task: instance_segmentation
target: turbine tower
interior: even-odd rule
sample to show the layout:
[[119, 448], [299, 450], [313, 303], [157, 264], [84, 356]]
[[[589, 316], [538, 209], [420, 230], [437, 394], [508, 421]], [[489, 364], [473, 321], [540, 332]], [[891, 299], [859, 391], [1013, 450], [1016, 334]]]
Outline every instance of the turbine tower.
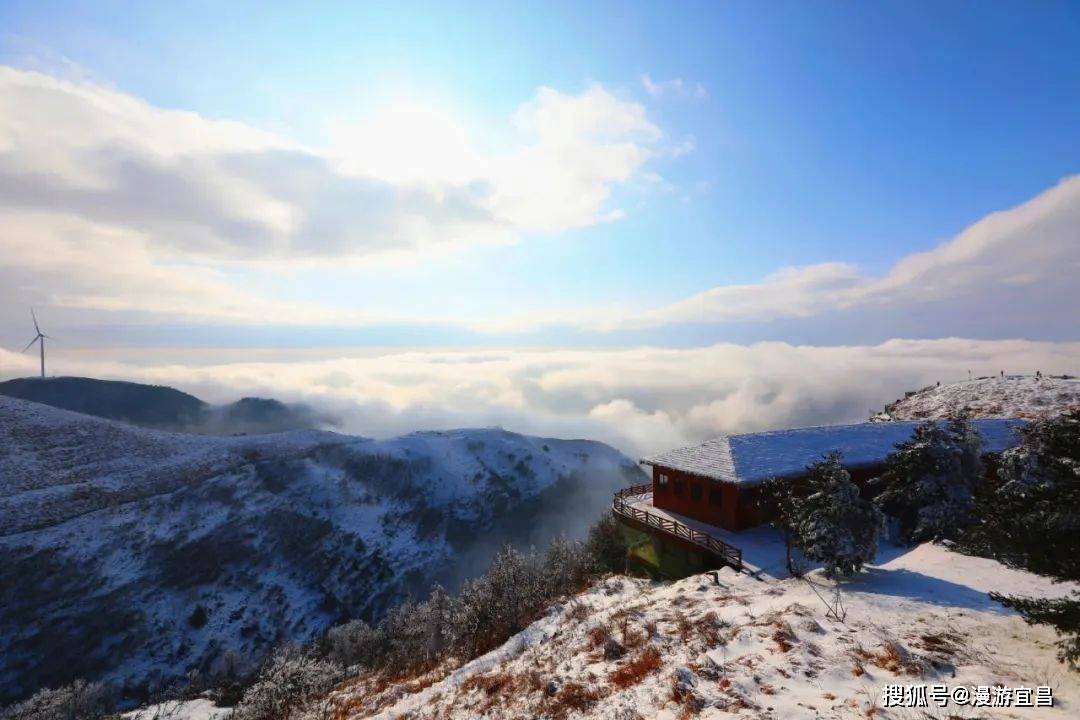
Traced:
[[40, 363], [41, 377], [45, 379], [45, 338], [52, 339], [41, 331], [32, 308], [31, 312], [36, 334], [35, 338], [23, 349], [24, 354], [35, 343], [39, 343], [40, 355]]

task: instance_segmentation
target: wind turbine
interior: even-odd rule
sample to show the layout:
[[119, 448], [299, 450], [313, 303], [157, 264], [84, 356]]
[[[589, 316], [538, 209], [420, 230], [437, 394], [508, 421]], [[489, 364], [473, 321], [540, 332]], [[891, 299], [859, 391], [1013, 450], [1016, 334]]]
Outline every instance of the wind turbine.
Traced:
[[40, 361], [41, 377], [45, 379], [45, 338], [54, 339], [41, 332], [41, 331], [32, 308], [31, 312], [36, 334], [35, 338], [23, 349], [24, 354], [35, 343], [39, 343], [40, 355]]

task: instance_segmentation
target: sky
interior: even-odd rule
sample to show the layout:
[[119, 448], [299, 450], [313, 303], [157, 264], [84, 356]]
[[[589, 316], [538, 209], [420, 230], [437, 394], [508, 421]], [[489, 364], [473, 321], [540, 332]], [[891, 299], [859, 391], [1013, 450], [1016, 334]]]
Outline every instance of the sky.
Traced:
[[[1077, 370], [1080, 245], [1080, 7], [1069, 2], [558, 3], [68, 3], [2, 1], [0, 11], [0, 376], [32, 373], [33, 359], [18, 352], [31, 337], [30, 306], [53, 336], [51, 372], [150, 378], [219, 396], [257, 390], [303, 399], [385, 408], [348, 429], [373, 433], [460, 422], [501, 422], [533, 431], [608, 435], [629, 423], [612, 408], [654, 421], [634, 443], [656, 444], [742, 428], [851, 419], [911, 382], [965, 376], [970, 367]], [[786, 411], [772, 412], [782, 391], [746, 389], [795, 377], [816, 352], [844, 355], [821, 394], [799, 385]], [[868, 374], [856, 400], [845, 394], [842, 370], [872, 354], [892, 357], [897, 343], [918, 342], [933, 367], [909, 352]], [[528, 384], [560, 367], [593, 367], [591, 382], [541, 403]], [[746, 409], [710, 412], [729, 392], [705, 382], [676, 387], [669, 375], [697, 376], [687, 362], [741, 383]], [[645, 356], [652, 370], [627, 387], [602, 376]], [[452, 378], [435, 371], [443, 364], [470, 366]], [[383, 386], [367, 382], [382, 372], [395, 378]], [[437, 377], [449, 387], [419, 393]]]

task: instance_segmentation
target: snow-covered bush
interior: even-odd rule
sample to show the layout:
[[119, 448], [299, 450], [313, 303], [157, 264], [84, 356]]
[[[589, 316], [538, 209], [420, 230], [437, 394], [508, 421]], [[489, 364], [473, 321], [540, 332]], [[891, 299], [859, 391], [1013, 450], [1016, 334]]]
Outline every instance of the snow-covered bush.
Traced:
[[627, 544], [621, 531], [619, 522], [609, 513], [605, 513], [590, 529], [586, 543], [586, 548], [594, 563], [598, 572], [624, 572], [626, 568]]
[[320, 641], [321, 650], [330, 660], [345, 667], [356, 665], [371, 666], [383, 653], [383, 637], [380, 631], [362, 620], [354, 620], [331, 628]]
[[320, 655], [342, 666], [360, 665], [371, 668], [383, 668], [393, 672], [428, 668], [453, 655], [461, 659], [468, 659], [496, 646], [523, 628], [559, 598], [578, 592], [594, 578], [609, 571], [612, 565], [624, 568], [626, 548], [621, 535], [609, 515], [593, 527], [586, 543], [557, 537], [542, 555], [521, 552], [508, 545], [497, 554], [484, 574], [465, 583], [456, 598], [437, 585], [427, 600], [419, 602], [407, 601], [389, 610], [375, 627], [358, 619], [333, 628], [317, 643]]
[[985, 480], [985, 469], [981, 457], [982, 439], [968, 418], [957, 415], [944, 424], [934, 421], [928, 421], [916, 427], [910, 439], [896, 446], [896, 450], [888, 456], [884, 473], [871, 481], [871, 485], [881, 487], [875, 502], [888, 514], [897, 519], [901, 539], [909, 543], [946, 538], [955, 540], [960, 531], [971, 523], [975, 494]]
[[543, 602], [542, 586], [539, 581], [538, 564], [535, 556], [523, 554], [508, 545], [496, 555], [486, 573], [480, 577], [466, 582], [460, 593], [456, 632], [469, 656], [484, 652], [525, 627]]
[[420, 602], [403, 602], [387, 613], [379, 627], [384, 649], [382, 661], [385, 667], [393, 671], [427, 667], [438, 662], [450, 647], [454, 637], [453, 623], [457, 610], [457, 603], [440, 586], [436, 586], [427, 600]]
[[311, 702], [325, 695], [342, 676], [340, 667], [328, 661], [319, 659], [309, 652], [295, 648], [285, 648], [274, 654], [263, 667], [254, 683], [245, 693], [234, 713], [235, 720], [289, 720], [298, 716], [307, 709]]
[[82, 680], [77, 680], [71, 684], [55, 689], [45, 689], [38, 692], [27, 700], [0, 711], [0, 720], [97, 720], [105, 717], [110, 703], [109, 695], [104, 686], [98, 683], [88, 683]]
[[578, 592], [597, 570], [596, 562], [586, 545], [580, 542], [570, 540], [565, 537], [559, 537], [551, 542], [541, 561], [540, 567], [542, 574], [541, 578], [543, 595], [549, 599]]
[[876, 556], [878, 538], [884, 527], [884, 515], [875, 504], [860, 497], [859, 488], [852, 483], [849, 473], [843, 467], [840, 454], [835, 452], [828, 455], [821, 461], [809, 467], [807, 476], [801, 487], [802, 493], [793, 504], [793, 527], [795, 544], [807, 558], [821, 562], [828, 577], [851, 576]]

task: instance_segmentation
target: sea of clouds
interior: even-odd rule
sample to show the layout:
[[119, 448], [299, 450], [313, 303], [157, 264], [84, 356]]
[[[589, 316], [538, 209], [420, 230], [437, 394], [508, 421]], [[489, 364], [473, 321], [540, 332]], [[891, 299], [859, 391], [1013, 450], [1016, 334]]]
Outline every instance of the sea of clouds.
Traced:
[[[417, 430], [497, 426], [527, 434], [589, 438], [608, 442], [634, 457], [721, 434], [810, 425], [861, 421], [908, 390], [989, 373], [1076, 373], [1080, 368], [1080, 343], [997, 340], [938, 339], [934, 340], [892, 340], [880, 344], [825, 347], [768, 342], [747, 345], [721, 344], [691, 349], [638, 348], [573, 350], [425, 350], [315, 349], [299, 351], [186, 351], [146, 350], [82, 351], [57, 349], [49, 374], [82, 375], [172, 385], [216, 404], [254, 395], [307, 404], [333, 420], [335, 431], [383, 438]], [[0, 377], [34, 374], [37, 365], [32, 357], [0, 350]]]

